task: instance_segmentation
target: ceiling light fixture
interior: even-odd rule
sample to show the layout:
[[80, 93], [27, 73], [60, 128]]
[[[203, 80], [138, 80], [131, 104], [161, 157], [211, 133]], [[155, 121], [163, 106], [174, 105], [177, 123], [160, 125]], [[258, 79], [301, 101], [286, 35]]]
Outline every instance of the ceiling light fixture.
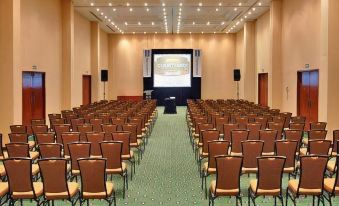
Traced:
[[214, 9], [217, 11], [219, 11], [219, 8]]
[[126, 27], [128, 24], [126, 21], [125, 23]]
[[143, 4], [147, 7], [148, 5], [148, 3]]
[[202, 6], [202, 2], [200, 2], [199, 4], [200, 8]]
[[165, 7], [167, 5], [164, 3], [162, 3], [162, 6]]
[[132, 12], [133, 10], [133, 8], [130, 8], [129, 11]]
[[234, 7], [234, 11], [237, 11], [239, 9], [235, 8]]
[[96, 11], [100, 11], [99, 7], [98, 9], [97, 7]]
[[147, 13], [149, 10], [149, 8], [146, 8]]
[[114, 13], [116, 10], [116, 8], [113, 8]]
[[222, 6], [222, 3], [220, 1], [219, 6]]
[[109, 3], [109, 6], [112, 6], [112, 3]]
[[242, 6], [242, 3], [241, 2], [237, 5]]
[[181, 3], [179, 4], [180, 8], [183, 4]]
[[141, 22], [138, 22], [139, 27], [141, 24]]
[[130, 6], [130, 2], [129, 4], [127, 1], [126, 6]]
[[260, 6], [263, 4], [260, 2], [257, 4]]
[[95, 6], [94, 5], [93, 1], [92, 3], [90, 3], [91, 6]]
[[198, 13], [200, 10], [200, 8], [197, 8]]

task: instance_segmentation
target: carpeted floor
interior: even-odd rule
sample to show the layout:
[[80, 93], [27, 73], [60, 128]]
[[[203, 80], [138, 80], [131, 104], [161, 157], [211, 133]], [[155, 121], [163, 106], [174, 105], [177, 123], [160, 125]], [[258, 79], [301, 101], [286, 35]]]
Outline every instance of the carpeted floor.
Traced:
[[[129, 189], [126, 194], [126, 199], [122, 199], [122, 195], [121, 186], [122, 182], [120, 176], [114, 177], [114, 183], [117, 189], [117, 205], [144, 205], [153, 206], [164, 205], [168, 206], [179, 205], [189, 206], [194, 205], [208, 205], [208, 200], [205, 199], [204, 193], [201, 189], [201, 180], [197, 169], [197, 165], [190, 145], [185, 118], [186, 107], [177, 107], [178, 114], [172, 115], [163, 115], [163, 107], [158, 107], [159, 116], [148, 144], [141, 164], [136, 166], [136, 173], [133, 178], [133, 181], [129, 181]], [[251, 178], [255, 178], [254, 174], [249, 178], [243, 174], [241, 181], [241, 185], [243, 196], [243, 205], [247, 205], [247, 193], [248, 183]], [[220, 198], [215, 201], [215, 206], [224, 205], [235, 205], [235, 198]], [[273, 202], [272, 198], [261, 199], [260, 197], [257, 201], [257, 205], [264, 206], [272, 206]], [[304, 206], [312, 204], [310, 198], [299, 200], [297, 205]], [[108, 205], [103, 201], [92, 201], [90, 205]], [[69, 203], [60, 201], [55, 205], [69, 205]], [[287, 178], [283, 178], [284, 188], [286, 188]], [[207, 179], [208, 184], [215, 177], [212, 176]], [[335, 201], [333, 205], [339, 205], [339, 201]], [[25, 205], [32, 205], [31, 203], [25, 202]]]

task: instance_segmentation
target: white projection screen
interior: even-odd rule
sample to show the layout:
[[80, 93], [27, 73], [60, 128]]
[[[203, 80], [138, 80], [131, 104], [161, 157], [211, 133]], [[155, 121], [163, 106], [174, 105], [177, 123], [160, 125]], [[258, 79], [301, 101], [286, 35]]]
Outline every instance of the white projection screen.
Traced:
[[154, 76], [154, 87], [191, 87], [191, 54], [154, 54], [153, 60]]

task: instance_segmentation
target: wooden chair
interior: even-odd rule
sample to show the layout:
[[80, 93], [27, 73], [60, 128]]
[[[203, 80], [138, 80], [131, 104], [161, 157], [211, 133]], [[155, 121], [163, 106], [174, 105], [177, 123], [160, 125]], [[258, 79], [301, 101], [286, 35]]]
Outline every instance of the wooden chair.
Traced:
[[283, 156], [287, 158], [286, 159], [284, 167], [284, 173], [288, 173], [289, 180], [291, 175], [296, 176], [296, 156], [298, 149], [298, 141], [292, 140], [279, 140], [275, 142], [275, 155], [279, 156]]
[[259, 129], [260, 131], [262, 126], [261, 123], [257, 123], [253, 122], [255, 123], [248, 123], [246, 128], [249, 132], [248, 140], [259, 140]]
[[91, 133], [86, 133], [86, 139], [91, 145], [91, 150], [90, 157], [94, 157], [94, 158], [98, 157], [102, 157], [101, 156], [100, 144], [99, 143], [104, 141], [105, 137], [105, 133], [101, 132], [89, 132]]
[[81, 175], [80, 174], [80, 171], [78, 163], [78, 161], [76, 161], [80, 158], [89, 158], [90, 156], [90, 154], [91, 144], [87, 142], [73, 142], [67, 144], [70, 155], [71, 165], [71, 180], [75, 177], [77, 182], [77, 176]]
[[65, 132], [61, 134], [63, 148], [64, 150], [64, 154], [63, 154], [66, 159], [68, 159], [70, 158], [70, 154], [68, 146], [67, 146], [69, 143], [78, 142], [80, 141], [80, 133], [78, 132]]
[[242, 173], [247, 174], [253, 173], [257, 173], [258, 169], [257, 160], [257, 158], [262, 156], [264, 146], [264, 142], [259, 140], [248, 140], [242, 142], [243, 163], [242, 168]]
[[242, 155], [242, 142], [248, 140], [248, 137], [249, 131], [245, 130], [236, 129], [238, 130], [232, 130], [231, 133], [231, 155]]
[[61, 124], [59, 125], [54, 125], [54, 131], [56, 134], [56, 143], [58, 143], [62, 144], [62, 139], [61, 137], [62, 133], [66, 132], [70, 132], [71, 130], [71, 125], [69, 124]]
[[263, 141], [265, 143], [264, 146], [263, 151], [263, 155], [274, 155], [274, 150], [275, 142], [278, 138], [278, 132], [277, 130], [273, 130], [270, 129], [266, 130], [260, 130], [259, 133], [259, 140]]
[[239, 125], [237, 124], [224, 124], [223, 127], [224, 140], [231, 142], [231, 134], [232, 130], [234, 130], [239, 129]]
[[105, 141], [110, 141], [114, 140], [112, 138], [112, 134], [115, 132], [117, 132], [117, 125], [109, 124], [103, 124], [101, 125], [102, 127], [102, 131], [105, 132]]

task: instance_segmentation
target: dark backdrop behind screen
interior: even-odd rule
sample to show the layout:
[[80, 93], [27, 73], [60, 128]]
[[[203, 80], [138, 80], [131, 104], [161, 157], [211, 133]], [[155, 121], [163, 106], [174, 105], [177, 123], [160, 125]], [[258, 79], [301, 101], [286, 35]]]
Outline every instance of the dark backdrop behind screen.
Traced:
[[[193, 49], [152, 49], [152, 73], [151, 77], [143, 77], [144, 90], [154, 90], [152, 93], [152, 98], [157, 99], [159, 107], [164, 105], [164, 99], [170, 97], [176, 97], [176, 104], [180, 106], [185, 106], [187, 99], [201, 99], [201, 77], [193, 77]], [[153, 87], [154, 69], [154, 54], [191, 54], [191, 87]]]

